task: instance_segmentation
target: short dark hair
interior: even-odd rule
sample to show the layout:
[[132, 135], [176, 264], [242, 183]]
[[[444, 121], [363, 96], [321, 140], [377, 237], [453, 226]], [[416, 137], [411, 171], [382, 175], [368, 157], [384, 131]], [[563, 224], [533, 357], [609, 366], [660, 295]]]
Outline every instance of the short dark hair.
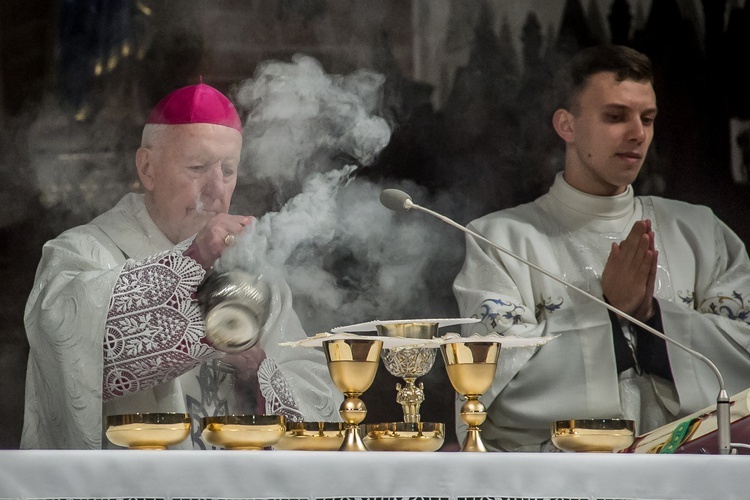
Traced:
[[632, 80], [638, 82], [650, 82], [653, 86], [654, 82], [651, 60], [644, 54], [627, 46], [609, 44], [590, 47], [582, 50], [572, 57], [562, 68], [556, 76], [554, 86], [554, 101], [555, 109], [564, 109], [571, 110], [576, 103], [576, 99], [587, 83], [589, 78], [595, 74], [603, 72], [613, 72], [617, 81]]

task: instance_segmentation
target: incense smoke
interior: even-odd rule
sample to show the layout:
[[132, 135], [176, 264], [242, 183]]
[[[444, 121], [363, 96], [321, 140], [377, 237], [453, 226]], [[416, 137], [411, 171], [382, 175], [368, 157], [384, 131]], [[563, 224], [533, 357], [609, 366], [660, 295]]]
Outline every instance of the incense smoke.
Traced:
[[[253, 79], [243, 83], [237, 93], [239, 105], [249, 110], [245, 124], [246, 182], [268, 182], [280, 190], [297, 187], [278, 210], [265, 213], [215, 265], [219, 272], [239, 267], [257, 273], [267, 265], [282, 273], [293, 292], [295, 309], [309, 335], [341, 325], [379, 319], [400, 319], [456, 316], [455, 306], [450, 286], [463, 258], [463, 236], [417, 214], [394, 214], [379, 203], [379, 192], [385, 187], [400, 187], [422, 201], [429, 197], [425, 189], [404, 180], [380, 186], [355, 174], [373, 163], [390, 139], [391, 130], [385, 120], [377, 115], [384, 79], [380, 74], [361, 70], [347, 76], [327, 75], [317, 61], [307, 56], [295, 56], [291, 63], [268, 61], [262, 64]], [[445, 193], [429, 200], [435, 208], [459, 209], [460, 204]]]

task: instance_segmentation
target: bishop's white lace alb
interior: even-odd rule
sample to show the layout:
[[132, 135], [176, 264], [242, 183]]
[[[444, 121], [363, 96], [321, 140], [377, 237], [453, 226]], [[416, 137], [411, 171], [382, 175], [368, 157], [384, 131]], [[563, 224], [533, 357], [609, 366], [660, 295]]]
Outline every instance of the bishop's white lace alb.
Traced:
[[201, 266], [183, 254], [190, 240], [172, 249], [139, 262], [127, 261], [115, 284], [106, 323], [104, 350], [103, 396], [105, 400], [134, 393], [180, 376], [205, 360], [220, 357], [221, 353], [206, 343], [202, 316], [194, 293], [206, 273]]

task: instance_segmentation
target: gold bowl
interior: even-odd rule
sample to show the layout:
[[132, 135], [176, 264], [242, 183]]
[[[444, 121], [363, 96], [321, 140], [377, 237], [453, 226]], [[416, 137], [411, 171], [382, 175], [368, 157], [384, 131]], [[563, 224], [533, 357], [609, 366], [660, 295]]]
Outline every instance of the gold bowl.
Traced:
[[621, 419], [579, 419], [575, 420], [561, 420], [551, 423], [551, 435], [552, 443], [557, 447], [565, 451], [584, 452], [617, 452], [627, 449], [635, 440], [635, 424], [633, 420]]
[[339, 450], [342, 444], [346, 427], [343, 422], [286, 422], [286, 432], [279, 442], [274, 445], [274, 449], [283, 450], [333, 451]]
[[189, 414], [179, 413], [135, 413], [133, 414], [123, 414], [107, 416], [105, 434], [109, 441], [118, 446], [134, 449], [167, 449], [168, 446], [178, 444], [186, 439], [190, 435], [191, 419]]
[[389, 324], [375, 325], [379, 336], [410, 338], [417, 339], [431, 339], [437, 336], [439, 324], [437, 321], [405, 321], [401, 322], [396, 322]]
[[368, 450], [377, 451], [425, 451], [429, 452], [438, 450], [444, 444], [444, 424], [440, 423], [420, 422], [415, 423], [397, 422], [388, 423], [368, 424], [364, 425], [364, 433], [363, 442]]
[[217, 447], [234, 450], [260, 450], [275, 445], [284, 435], [286, 431], [286, 421], [283, 415], [228, 415], [226, 416], [202, 417], [202, 438], [207, 442]]

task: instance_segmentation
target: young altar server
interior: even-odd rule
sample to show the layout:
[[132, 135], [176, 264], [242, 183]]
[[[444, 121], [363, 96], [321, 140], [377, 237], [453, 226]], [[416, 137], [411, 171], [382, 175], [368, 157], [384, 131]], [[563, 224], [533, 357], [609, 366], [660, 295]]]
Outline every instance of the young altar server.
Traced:
[[[472, 222], [470, 227], [491, 240], [708, 357], [720, 368], [730, 396], [750, 386], [750, 262], [743, 242], [707, 208], [653, 196], [635, 196], [631, 185], [641, 169], [653, 136], [657, 107], [650, 60], [640, 52], [621, 46], [600, 46], [584, 50], [569, 62], [558, 81], [559, 105], [552, 117], [553, 126], [565, 145], [565, 164], [548, 193], [528, 204], [493, 213]], [[461, 315], [482, 318], [463, 333], [497, 332], [510, 336], [559, 336], [544, 346], [503, 351], [494, 382], [483, 398], [489, 413], [481, 437], [490, 450], [550, 450], [550, 421], [579, 418], [634, 418], [639, 435], [715, 403], [719, 390], [715, 375], [703, 362], [616, 315], [581, 294], [467, 236], [465, 264], [453, 284]]]

